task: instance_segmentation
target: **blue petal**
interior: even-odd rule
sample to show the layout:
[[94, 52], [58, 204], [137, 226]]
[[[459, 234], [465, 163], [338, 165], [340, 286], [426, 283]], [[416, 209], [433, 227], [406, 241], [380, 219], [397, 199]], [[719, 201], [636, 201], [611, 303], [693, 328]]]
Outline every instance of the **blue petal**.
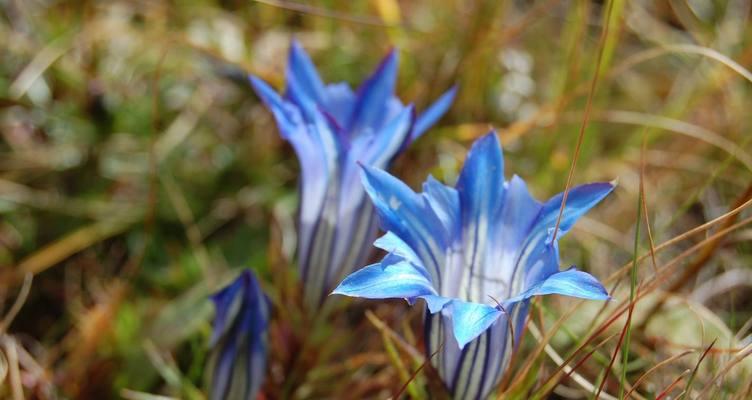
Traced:
[[434, 314], [440, 311], [448, 304], [453, 300], [446, 297], [435, 295], [423, 295], [418, 298], [425, 300], [430, 313]]
[[512, 304], [536, 296], [553, 294], [557, 294], [585, 299], [596, 300], [606, 300], [610, 298], [606, 290], [596, 278], [586, 272], [580, 271], [574, 268], [552, 274], [546, 279], [531, 287], [524, 292], [516, 296], [505, 301], [505, 304]]
[[494, 245], [490, 240], [503, 201], [504, 191], [503, 168], [503, 158], [500, 144], [495, 133], [491, 132], [474, 143], [467, 157], [456, 186], [460, 201], [462, 228], [462, 244], [465, 256], [465, 264], [461, 270], [465, 275], [462, 286], [460, 290], [468, 296], [469, 300], [481, 302], [485, 300], [480, 292], [479, 285], [482, 279], [474, 279], [481, 276], [486, 267], [487, 262], [497, 262], [497, 260], [488, 260], [486, 254], [488, 247]]
[[224, 336], [231, 327], [232, 321], [236, 316], [242, 303], [242, 296], [240, 292], [243, 290], [243, 283], [241, 279], [237, 279], [230, 284], [211, 296], [210, 298], [214, 304], [215, 314], [212, 331], [212, 336], [210, 340], [210, 346], [214, 346], [222, 336]]
[[454, 335], [461, 349], [471, 341], [487, 330], [504, 312], [495, 308], [484, 304], [454, 300], [451, 303], [451, 311], [453, 330]]
[[562, 197], [561, 193], [544, 204], [523, 246], [516, 267], [510, 293], [519, 293], [538, 284], [553, 274], [559, 272], [559, 263], [558, 240], [571, 228], [578, 218], [585, 213], [613, 190], [614, 186], [609, 183], [594, 183], [576, 187], [571, 190], [567, 202], [562, 218], [556, 241], [552, 242], [552, 236], [554, 232]]
[[324, 100], [325, 92], [324, 84], [319, 76], [313, 63], [308, 55], [297, 40], [293, 40], [291, 44], [286, 71], [287, 92], [296, 92], [300, 95], [305, 96], [312, 102], [320, 103]]
[[349, 275], [332, 293], [355, 297], [374, 299], [401, 298], [408, 299], [426, 295], [435, 295], [436, 293], [427, 277], [418, 267], [407, 261], [401, 261], [391, 264], [378, 263], [363, 268]]
[[389, 101], [392, 97], [394, 92], [397, 72], [397, 53], [393, 49], [385, 58], [371, 77], [358, 89], [356, 102], [348, 126], [348, 131], [357, 133], [366, 128], [378, 126], [386, 114]]
[[327, 85], [325, 89], [326, 93], [326, 101], [324, 107], [327, 112], [334, 118], [338, 126], [344, 129], [349, 121], [354, 104], [356, 99], [355, 94], [349, 85], [345, 82], [341, 82]]
[[[561, 220], [557, 237], [562, 236], [569, 231], [577, 220], [594, 206], [596, 205], [614, 189], [614, 184], [607, 182], [599, 182], [597, 183], [585, 184], [573, 188], [569, 191], [564, 212]], [[564, 193], [560, 193], [549, 200], [544, 204], [543, 209], [535, 228], [545, 230], [555, 227]]]
[[454, 86], [446, 92], [418, 117], [412, 131], [410, 140], [411, 142], [419, 138], [422, 134], [439, 120], [446, 112], [454, 101], [457, 90], [457, 86]]
[[212, 297], [215, 302], [216, 312], [213, 337], [211, 343], [211, 353], [208, 370], [210, 378], [210, 399], [225, 399], [230, 392], [240, 394], [245, 398], [255, 398], [263, 382], [265, 371], [267, 347], [266, 342], [270, 308], [270, 304], [250, 270], [244, 270], [236, 280]]
[[[414, 116], [412, 107], [407, 107], [397, 116], [378, 132], [372, 132], [358, 136], [350, 144], [350, 148], [347, 152], [347, 160], [343, 166], [343, 170], [340, 176], [342, 188], [340, 215], [340, 220], [352, 219], [356, 209], [362, 207], [366, 195], [361, 180], [361, 169], [359, 164], [380, 168], [386, 168], [404, 142], [413, 120]], [[347, 236], [347, 231], [341, 233]]]
[[249, 80], [253, 88], [257, 94], [270, 110], [273, 114], [283, 137], [288, 138], [296, 133], [303, 122], [298, 108], [292, 104], [289, 103], [279, 96], [275, 90], [262, 80], [255, 76], [250, 75]]
[[423, 185], [423, 195], [441, 221], [449, 235], [453, 238], [458, 235], [460, 223], [459, 196], [455, 189], [445, 185], [429, 175], [428, 179]]
[[422, 196], [417, 195], [408, 187], [396, 178], [381, 170], [363, 165], [363, 183], [378, 213], [382, 229], [386, 231], [391, 231], [403, 241], [410, 246], [420, 259], [423, 265], [430, 273], [434, 284], [440, 282], [441, 271], [447, 246], [447, 236], [439, 219]]
[[[299, 267], [302, 276], [308, 276], [309, 269], [314, 269], [315, 279], [308, 279], [306, 283], [306, 297], [315, 296], [322, 300], [331, 286], [321, 289], [319, 285], [330, 285], [334, 282], [326, 282], [325, 276], [331, 263], [326, 260], [322, 262], [318, 253], [329, 252], [329, 246], [322, 244], [317, 246], [314, 242], [318, 239], [325, 240], [335, 225], [329, 221], [336, 221], [339, 208], [337, 194], [341, 183], [338, 179], [341, 161], [344, 150], [340, 141], [324, 118], [323, 114], [306, 99], [306, 121], [302, 120], [300, 107], [281, 98], [267, 83], [251, 75], [250, 81], [257, 94], [272, 112], [277, 122], [281, 134], [292, 146], [298, 158], [302, 174], [298, 237], [298, 249]], [[310, 263], [316, 264], [309, 268]]]
[[374, 246], [401, 257], [404, 259], [417, 265], [421, 265], [421, 262], [417, 255], [405, 242], [392, 232], [387, 232], [386, 234], [379, 238], [374, 242]]
[[[520, 258], [520, 254], [531, 228], [543, 206], [531, 196], [524, 181], [516, 175], [506, 184], [504, 204], [500, 213], [500, 218], [496, 221], [491, 241], [495, 244], [489, 249], [487, 257], [489, 261], [481, 274], [488, 279], [484, 279], [480, 286], [480, 294], [503, 299], [511, 296], [516, 267]], [[558, 263], [554, 262], [555, 271], [558, 271]]]
[[559, 272], [559, 254], [558, 241], [551, 241], [551, 235], [554, 228], [550, 228], [548, 234], [537, 234], [529, 237], [522, 250], [515, 268], [508, 297], [521, 293], [537, 285], [552, 275]]
[[393, 118], [384, 125], [381, 129], [362, 134], [353, 139], [351, 150], [349, 155], [353, 162], [359, 162], [365, 165], [382, 169], [386, 169], [402, 148], [406, 141], [415, 118], [414, 107], [410, 105], [405, 107]]

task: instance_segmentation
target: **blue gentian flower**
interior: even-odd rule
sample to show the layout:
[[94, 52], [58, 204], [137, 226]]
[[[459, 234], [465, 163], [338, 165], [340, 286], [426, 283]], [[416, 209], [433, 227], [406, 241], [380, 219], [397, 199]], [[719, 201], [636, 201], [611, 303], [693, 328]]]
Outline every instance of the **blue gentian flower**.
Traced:
[[249, 270], [244, 270], [239, 277], [211, 297], [216, 311], [210, 343], [211, 351], [207, 370], [210, 392], [209, 400], [242, 399], [255, 399], [262, 385], [266, 370], [267, 348], [267, 333], [269, 321], [270, 307], [269, 301], [262, 291], [253, 273]]
[[377, 225], [372, 206], [366, 198], [360, 179], [358, 163], [382, 169], [388, 168], [393, 160], [442, 116], [451, 104], [455, 94], [454, 88], [443, 95], [420, 116], [416, 115], [413, 105], [404, 106], [394, 94], [397, 69], [397, 52], [391, 51], [372, 75], [354, 92], [347, 83], [324, 84], [309, 57], [298, 43], [292, 42], [286, 72], [286, 87], [282, 97], [258, 77], [251, 76], [250, 81], [256, 92], [273, 114], [282, 136], [291, 143], [297, 155], [302, 171], [297, 253], [300, 274], [304, 285], [304, 299], [309, 306], [318, 307], [337, 283], [359, 266], [365, 263], [377, 233]]
[[399, 180], [380, 169], [364, 166], [363, 182], [378, 214], [382, 229], [387, 232], [373, 244], [388, 252], [381, 262], [360, 269], [346, 278], [332, 293], [373, 299], [404, 298], [411, 304], [422, 298], [427, 305], [426, 322], [426, 353], [430, 355], [439, 350], [432, 362], [455, 399], [485, 398], [498, 383], [509, 362], [514, 343], [518, 343], [531, 296], [559, 294], [587, 299], [609, 299], [606, 289], [592, 276], [572, 268], [560, 272], [558, 241], [578, 219], [614, 189], [612, 183], [594, 183], [571, 188], [555, 241], [553, 233], [562, 200], [561, 193], [542, 204], [530, 195], [524, 181], [515, 175], [509, 182], [504, 180], [502, 151], [496, 133], [492, 132], [474, 143], [454, 188], [446, 186], [430, 177], [424, 184], [422, 193], [417, 194]]

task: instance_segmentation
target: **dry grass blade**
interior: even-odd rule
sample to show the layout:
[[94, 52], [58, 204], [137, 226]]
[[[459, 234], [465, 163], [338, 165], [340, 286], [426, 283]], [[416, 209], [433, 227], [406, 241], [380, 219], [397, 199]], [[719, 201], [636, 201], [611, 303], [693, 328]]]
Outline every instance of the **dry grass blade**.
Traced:
[[19, 361], [16, 340], [6, 335], [0, 337], [0, 345], [7, 361], [8, 369], [9, 372], [7, 377], [12, 395], [12, 400], [24, 400], [23, 386], [19, 364]]
[[378, 330], [386, 333], [394, 343], [398, 344], [402, 350], [406, 352], [417, 362], [423, 362], [425, 358], [422, 353], [406, 342], [395, 332], [390, 328], [370, 310], [366, 310], [365, 314], [367, 318]]
[[27, 274], [36, 275], [57, 264], [74, 254], [96, 243], [121, 233], [138, 221], [141, 217], [140, 213], [135, 212], [114, 219], [97, 222], [79, 229], [42, 248], [17, 264], [4, 278], [6, 284], [15, 285]]
[[643, 131], [642, 144], [640, 154], [640, 175], [639, 179], [640, 185], [639, 189], [640, 199], [646, 231], [648, 238], [649, 249], [654, 273], [656, 276], [658, 272], [658, 266], [655, 255], [655, 246], [653, 238], [647, 203], [646, 197], [647, 195], [645, 191], [645, 156], [647, 145], [647, 136], [645, 131]]
[[[684, 286], [695, 276], [699, 273], [699, 272], [713, 256], [725, 237], [725, 235], [716, 236], [714, 240], [709, 241], [705, 244], [697, 257], [669, 287], [667, 292], [675, 292]], [[648, 311], [640, 324], [640, 328], [644, 328], [650, 320], [663, 306], [666, 300], [667, 293]], [[744, 193], [737, 199], [731, 210], [737, 209], [743, 205], [752, 201], [752, 184], [746, 188]], [[737, 218], [738, 214], [735, 214], [724, 220], [720, 227], [721, 231], [733, 225]]]
[[690, 393], [693, 381], [696, 376], [699, 369], [700, 365], [705, 358], [709, 353], [717, 341], [716, 337], [711, 343], [705, 350], [702, 354], [691, 373], [690, 377], [687, 382], [687, 385], [685, 389], [679, 396], [677, 399], [682, 399]]
[[417, 369], [413, 372], [409, 378], [405, 383], [396, 393], [394, 397], [396, 399], [400, 398], [401, 395], [407, 390], [409, 386], [416, 378], [423, 368], [427, 366], [430, 361], [442, 350], [445, 343], [441, 342], [437, 350], [433, 352], [430, 356], [423, 361]]
[[710, 389], [716, 385], [732, 368], [741, 362], [752, 353], [752, 344], [749, 344], [736, 355], [732, 360], [727, 363], [724, 367], [703, 389], [698, 396], [698, 398], [704, 398]]
[[604, 372], [602, 380], [597, 389], [595, 396], [596, 399], [600, 398], [600, 395], [607, 381], [612, 369], [614, 363], [618, 355], [622, 345], [623, 341], [630, 326], [631, 322], [633, 307], [632, 303], [629, 308], [627, 319], [624, 326], [621, 331], [618, 340], [608, 364]]
[[[593, 349], [581, 359], [578, 363], [571, 367], [565, 364], [564, 360], [549, 343], [545, 345], [546, 354], [557, 364], [565, 374], [565, 379], [570, 377], [585, 390], [591, 393], [595, 391], [596, 387], [582, 375], [576, 372], [579, 367], [592, 356], [595, 352], [609, 341], [617, 335], [614, 334], [607, 337], [600, 342], [593, 346]], [[542, 336], [536, 325], [531, 323], [529, 326], [530, 331], [539, 343], [542, 339]], [[617, 398], [607, 393], [601, 393], [601, 398], [608, 400], [614, 400]], [[545, 397], [553, 386], [549, 389], [543, 388], [545, 391], [542, 397]]]
[[642, 374], [634, 383], [632, 387], [625, 395], [624, 398], [627, 399], [631, 397], [634, 391], [638, 388], [640, 384], [656, 371], [662, 367], [668, 365], [681, 358], [687, 355], [694, 353], [692, 350], [688, 350], [663, 360], [652, 367]]
[[120, 391], [120, 395], [127, 400], [178, 400], [178, 398], [174, 397], [158, 395], [133, 390], [125, 388]]
[[[655, 247], [655, 252], [657, 253], [670, 247], [694, 235], [705, 231], [720, 223], [724, 222], [728, 219], [737, 215], [752, 204], [752, 199], [750, 199], [722, 215], [691, 229], [664, 242]], [[604, 283], [611, 283], [616, 281], [628, 272], [631, 263], [627, 263], [621, 267], [604, 280]], [[637, 260], [640, 262], [649, 256], [647, 255], [643, 255]], [[702, 242], [707, 243], [707, 238]], [[715, 237], [718, 235], [712, 235]]]
[[26, 273], [20, 292], [7, 314], [5, 315], [0, 323], [0, 335], [6, 333], [11, 324], [25, 303], [31, 288], [33, 279], [33, 274], [29, 273]]
[[[643, 298], [646, 294], [655, 289], [669, 278], [681, 260], [683, 260], [701, 249], [710, 242], [724, 236], [737, 229], [748, 224], [752, 223], [752, 216], [729, 227], [719, 231], [686, 250], [664, 265], [659, 274], [655, 279], [648, 284], [640, 287], [633, 301], [627, 301], [622, 303], [611, 315], [608, 319], [599, 325], [592, 328], [583, 341], [570, 356], [565, 361], [562, 365], [566, 365], [593, 340], [602, 333], [622, 316], [636, 302]], [[553, 335], [574, 312], [579, 304], [579, 302], [569, 309], [557, 320], [544, 337], [541, 344], [538, 345], [531, 356], [523, 367], [519, 376], [521, 377], [527, 374], [532, 366], [532, 362], [544, 351], [544, 343], [548, 343], [551, 339]], [[544, 382], [544, 387], [556, 374], [554, 374]], [[513, 386], [520, 383], [519, 379], [510, 385]], [[621, 268], [624, 269], [629, 267], [631, 263]], [[557, 370], [557, 374], [562, 368], [561, 365]]]
[[601, 70], [601, 65], [604, 53], [606, 40], [608, 36], [609, 29], [611, 21], [611, 16], [613, 9], [614, 0], [608, 1], [608, 8], [606, 12], [606, 22], [602, 31], [599, 43], [599, 49], [597, 59], [594, 67], [595, 69], [588, 95], [581, 125], [571, 165], [569, 170], [557, 219], [551, 241], [555, 241], [557, 236], [562, 217], [565, 209], [574, 173], [580, 153], [586, 130], [590, 117], [593, 100]]
[[656, 397], [656, 400], [660, 400], [666, 398], [670, 393], [681, 381], [686, 375], [690, 373], [690, 370], [685, 370], [667, 387]]
[[18, 76], [14, 82], [10, 86], [8, 90], [14, 100], [18, 100], [23, 96], [51, 65], [68, 51], [69, 47], [62, 44], [69, 40], [66, 38], [60, 38], [50, 44], [39, 52], [36, 56]]
[[647, 126], [677, 133], [700, 140], [721, 149], [742, 162], [747, 169], [752, 171], [752, 156], [734, 142], [708, 129], [686, 122], [662, 116], [631, 111], [619, 110], [608, 110], [606, 111], [593, 113], [593, 119], [610, 122], [642, 126]]

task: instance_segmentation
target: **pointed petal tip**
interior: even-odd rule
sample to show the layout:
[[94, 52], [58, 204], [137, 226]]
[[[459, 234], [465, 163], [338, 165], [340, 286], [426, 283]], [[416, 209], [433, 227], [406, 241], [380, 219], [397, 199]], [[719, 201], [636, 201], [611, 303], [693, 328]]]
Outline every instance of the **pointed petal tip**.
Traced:
[[432, 126], [439, 121], [450, 108], [455, 98], [457, 91], [457, 85], [455, 85], [444, 93], [421, 114], [416, 117], [410, 141], [414, 141], [424, 133]]
[[259, 77], [249, 73], [248, 78], [249, 82], [252, 88], [261, 99], [261, 100], [265, 102], [271, 98], [269, 97], [276, 94], [275, 90], [265, 81]]
[[398, 52], [398, 48], [394, 46], [390, 46], [386, 56], [385, 55], [385, 60], [389, 60], [390, 62], [394, 61], [394, 62], [398, 61], [399, 56]]
[[328, 296], [339, 295], [350, 297], [355, 297], [348, 293], [347, 288], [343, 288], [344, 281], [339, 283], [337, 287], [330, 293], [329, 292]]
[[496, 322], [503, 312], [497, 308], [478, 303], [466, 302], [458, 300], [452, 300], [452, 323], [453, 333], [458, 344], [461, 349], [486, 331], [492, 325]]
[[439, 99], [447, 103], [447, 109], [449, 105], [449, 104], [453, 103], [457, 95], [459, 89], [459, 85], [458, 84], [454, 84], [447, 90], [441, 95]]
[[292, 60], [297, 57], [302, 56], [306, 58], [309, 58], [308, 54], [302, 44], [297, 38], [298, 37], [293, 37], [290, 42], [289, 51], [289, 59]]
[[498, 135], [495, 129], [491, 129], [490, 131], [475, 141], [472, 147], [475, 148], [476, 146], [480, 147], [481, 146], [485, 147], [486, 146], [495, 146], [501, 149], [500, 139], [499, 141]]
[[361, 168], [361, 176], [365, 179], [369, 179], [377, 173], [378, 168], [376, 168], [367, 164], [366, 164], [359, 160], [356, 161], [357, 165]]
[[399, 58], [398, 52], [395, 47], [391, 47], [387, 54], [382, 60], [376, 70], [377, 71], [374, 76], [380, 72], [386, 70], [394, 70], [394, 77], [396, 80], [396, 69], [398, 64]]
[[250, 84], [256, 89], [256, 87], [265, 82], [255, 75], [251, 74], [248, 74], [248, 79]]

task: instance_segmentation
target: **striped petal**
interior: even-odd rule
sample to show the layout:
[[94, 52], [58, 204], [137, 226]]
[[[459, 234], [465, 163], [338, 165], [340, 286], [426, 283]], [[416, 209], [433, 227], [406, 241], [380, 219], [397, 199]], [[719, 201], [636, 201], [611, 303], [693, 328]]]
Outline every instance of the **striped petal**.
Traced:
[[486, 262], [496, 260], [487, 260], [486, 253], [492, 244], [490, 240], [504, 198], [503, 158], [499, 141], [495, 133], [491, 132], [474, 143], [468, 155], [461, 172], [456, 187], [460, 201], [462, 246], [465, 257], [465, 263], [456, 273], [457, 279], [461, 278], [462, 284], [458, 295], [471, 301], [482, 302], [486, 300], [480, 288], [480, 284], [483, 279], [482, 273], [486, 268]]
[[433, 282], [440, 282], [441, 271], [444, 260], [444, 252], [447, 247], [447, 236], [439, 219], [427, 203], [424, 198], [416, 194], [403, 183], [386, 172], [363, 165], [363, 183], [379, 215], [381, 226], [383, 230], [392, 232], [413, 249], [431, 275]]
[[388, 107], [393, 95], [396, 81], [398, 56], [395, 50], [391, 50], [371, 77], [364, 82], [357, 92], [357, 99], [351, 114], [350, 120], [347, 126], [347, 130], [355, 135], [364, 130], [380, 126], [388, 112]]
[[361, 181], [361, 169], [358, 164], [383, 169], [387, 168], [405, 142], [407, 136], [414, 120], [414, 108], [410, 106], [405, 108], [383, 128], [380, 131], [361, 135], [353, 139], [342, 179], [344, 187], [353, 188], [353, 193], [343, 198], [343, 209], [347, 209], [360, 202], [365, 194]]
[[349, 275], [332, 293], [354, 297], [374, 299], [382, 299], [397, 298], [410, 299], [425, 295], [435, 295], [436, 293], [428, 278], [422, 268], [404, 260], [391, 263], [382, 262], [365, 267]]
[[610, 299], [608, 293], [601, 283], [594, 277], [586, 272], [580, 271], [574, 268], [552, 274], [546, 279], [531, 287], [524, 292], [516, 296], [505, 301], [506, 304], [513, 304], [530, 298], [536, 296], [556, 294], [585, 299], [594, 300], [606, 300]]
[[[488, 398], [500, 381], [509, 363], [514, 347], [518, 344], [522, 326], [527, 315], [526, 303], [520, 303], [508, 310], [510, 314], [503, 313], [479, 336], [460, 349], [452, 328], [452, 317], [440, 314], [433, 315], [427, 314], [425, 320], [426, 350], [428, 354], [435, 354], [431, 359], [432, 364], [442, 378], [454, 399], [462, 400], [483, 399]], [[513, 336], [510, 325], [515, 325]], [[511, 317], [514, 324], [508, 323]]]
[[325, 96], [325, 87], [315, 68], [309, 56], [297, 40], [293, 40], [290, 47], [286, 70], [287, 94], [294, 91], [299, 96], [305, 96], [309, 101], [319, 103], [323, 101]]
[[[569, 231], [577, 220], [615, 189], [614, 183], [606, 182], [598, 182], [574, 187], [569, 191], [564, 212], [563, 212], [557, 236], [562, 236]], [[560, 193], [549, 200], [544, 204], [535, 229], [546, 230], [555, 227], [564, 194]]]
[[423, 195], [429, 204], [441, 221], [450, 238], [459, 237], [459, 223], [460, 219], [459, 196], [457, 192], [454, 188], [444, 185], [429, 175], [428, 179], [423, 186]]
[[386, 234], [379, 238], [374, 242], [374, 246], [386, 251], [386, 252], [394, 254], [404, 259], [417, 265], [421, 264], [420, 259], [410, 246], [392, 232], [387, 232]]
[[495, 222], [491, 239], [494, 244], [487, 253], [487, 259], [482, 272], [483, 279], [480, 286], [480, 295], [490, 296], [494, 298], [503, 299], [512, 296], [513, 279], [515, 275], [515, 268], [520, 258], [520, 253], [531, 229], [532, 225], [540, 212], [542, 205], [531, 196], [524, 181], [516, 175], [506, 185], [505, 197], [499, 219]]
[[245, 270], [235, 281], [212, 296], [216, 311], [213, 327], [213, 333], [210, 345], [211, 351], [207, 369], [210, 389], [209, 396], [211, 400], [217, 400], [229, 398], [255, 398], [263, 382], [266, 371], [267, 343], [267, 333], [269, 321], [270, 306], [257, 281], [249, 270]]
[[451, 303], [451, 310], [453, 333], [461, 350], [467, 344], [480, 335], [504, 313], [498, 309], [484, 304], [469, 302], [454, 299]]

